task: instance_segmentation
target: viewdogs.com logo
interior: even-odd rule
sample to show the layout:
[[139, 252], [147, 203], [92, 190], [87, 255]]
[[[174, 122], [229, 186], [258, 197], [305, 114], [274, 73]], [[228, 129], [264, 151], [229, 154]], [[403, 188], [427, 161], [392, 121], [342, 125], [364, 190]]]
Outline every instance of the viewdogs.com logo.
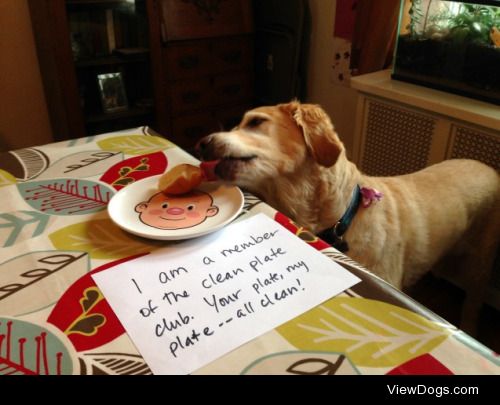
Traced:
[[434, 396], [438, 398], [448, 395], [478, 395], [479, 391], [478, 387], [462, 387], [430, 386], [419, 384], [415, 386], [412, 386], [386, 385], [390, 395], [403, 395], [407, 396], [416, 395], [423, 395]]

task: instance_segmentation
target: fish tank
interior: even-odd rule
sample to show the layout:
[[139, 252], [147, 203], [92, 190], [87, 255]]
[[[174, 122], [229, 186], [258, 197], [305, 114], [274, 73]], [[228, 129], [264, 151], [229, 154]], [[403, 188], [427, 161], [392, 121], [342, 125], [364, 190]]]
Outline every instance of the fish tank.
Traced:
[[392, 70], [392, 78], [442, 90], [500, 105], [500, 0], [461, 1], [443, 0], [402, 0], [399, 19], [399, 25]]

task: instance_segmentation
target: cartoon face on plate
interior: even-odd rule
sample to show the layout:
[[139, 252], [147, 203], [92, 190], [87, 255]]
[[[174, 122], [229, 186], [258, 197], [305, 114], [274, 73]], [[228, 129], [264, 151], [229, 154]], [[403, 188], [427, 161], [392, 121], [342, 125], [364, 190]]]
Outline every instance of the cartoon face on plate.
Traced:
[[209, 194], [198, 190], [194, 190], [185, 194], [173, 196], [169, 196], [161, 192], [159, 192], [151, 196], [148, 201], [141, 202], [135, 206], [135, 211], [139, 214], [139, 218], [142, 223], [155, 228], [170, 230], [180, 229], [193, 227], [205, 221], [207, 217], [212, 217], [216, 215], [219, 210], [217, 206], [213, 205], [213, 197]]

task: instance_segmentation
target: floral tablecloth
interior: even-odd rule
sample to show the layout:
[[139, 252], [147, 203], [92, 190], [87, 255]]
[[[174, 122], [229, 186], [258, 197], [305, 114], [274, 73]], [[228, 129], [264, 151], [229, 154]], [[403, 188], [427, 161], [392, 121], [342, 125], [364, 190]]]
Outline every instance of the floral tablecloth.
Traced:
[[[111, 222], [106, 210], [107, 203], [117, 191], [137, 180], [163, 173], [167, 168], [183, 162], [197, 163], [193, 157], [145, 127], [8, 152], [0, 154], [0, 183], [2, 198], [0, 213], [0, 242], [2, 246], [0, 262], [0, 374], [151, 374], [150, 370], [94, 282], [91, 275], [137, 255], [161, 249], [169, 242], [148, 240], [125, 233]], [[361, 283], [209, 364], [195, 373], [204, 374], [500, 374], [500, 359], [493, 352], [367, 271], [254, 196], [246, 193], [243, 213], [237, 220], [258, 213], [266, 214], [308, 243], [361, 278]]]

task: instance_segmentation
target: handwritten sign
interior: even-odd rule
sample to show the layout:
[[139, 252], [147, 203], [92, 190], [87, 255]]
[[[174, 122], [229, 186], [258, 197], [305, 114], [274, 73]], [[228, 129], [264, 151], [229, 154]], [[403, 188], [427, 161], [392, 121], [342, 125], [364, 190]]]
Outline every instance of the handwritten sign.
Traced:
[[96, 282], [146, 361], [155, 374], [169, 374], [190, 373], [250, 340], [297, 316], [357, 283], [359, 279], [301, 240], [264, 214], [260, 214], [232, 225], [206, 237], [174, 245], [93, 275]]

